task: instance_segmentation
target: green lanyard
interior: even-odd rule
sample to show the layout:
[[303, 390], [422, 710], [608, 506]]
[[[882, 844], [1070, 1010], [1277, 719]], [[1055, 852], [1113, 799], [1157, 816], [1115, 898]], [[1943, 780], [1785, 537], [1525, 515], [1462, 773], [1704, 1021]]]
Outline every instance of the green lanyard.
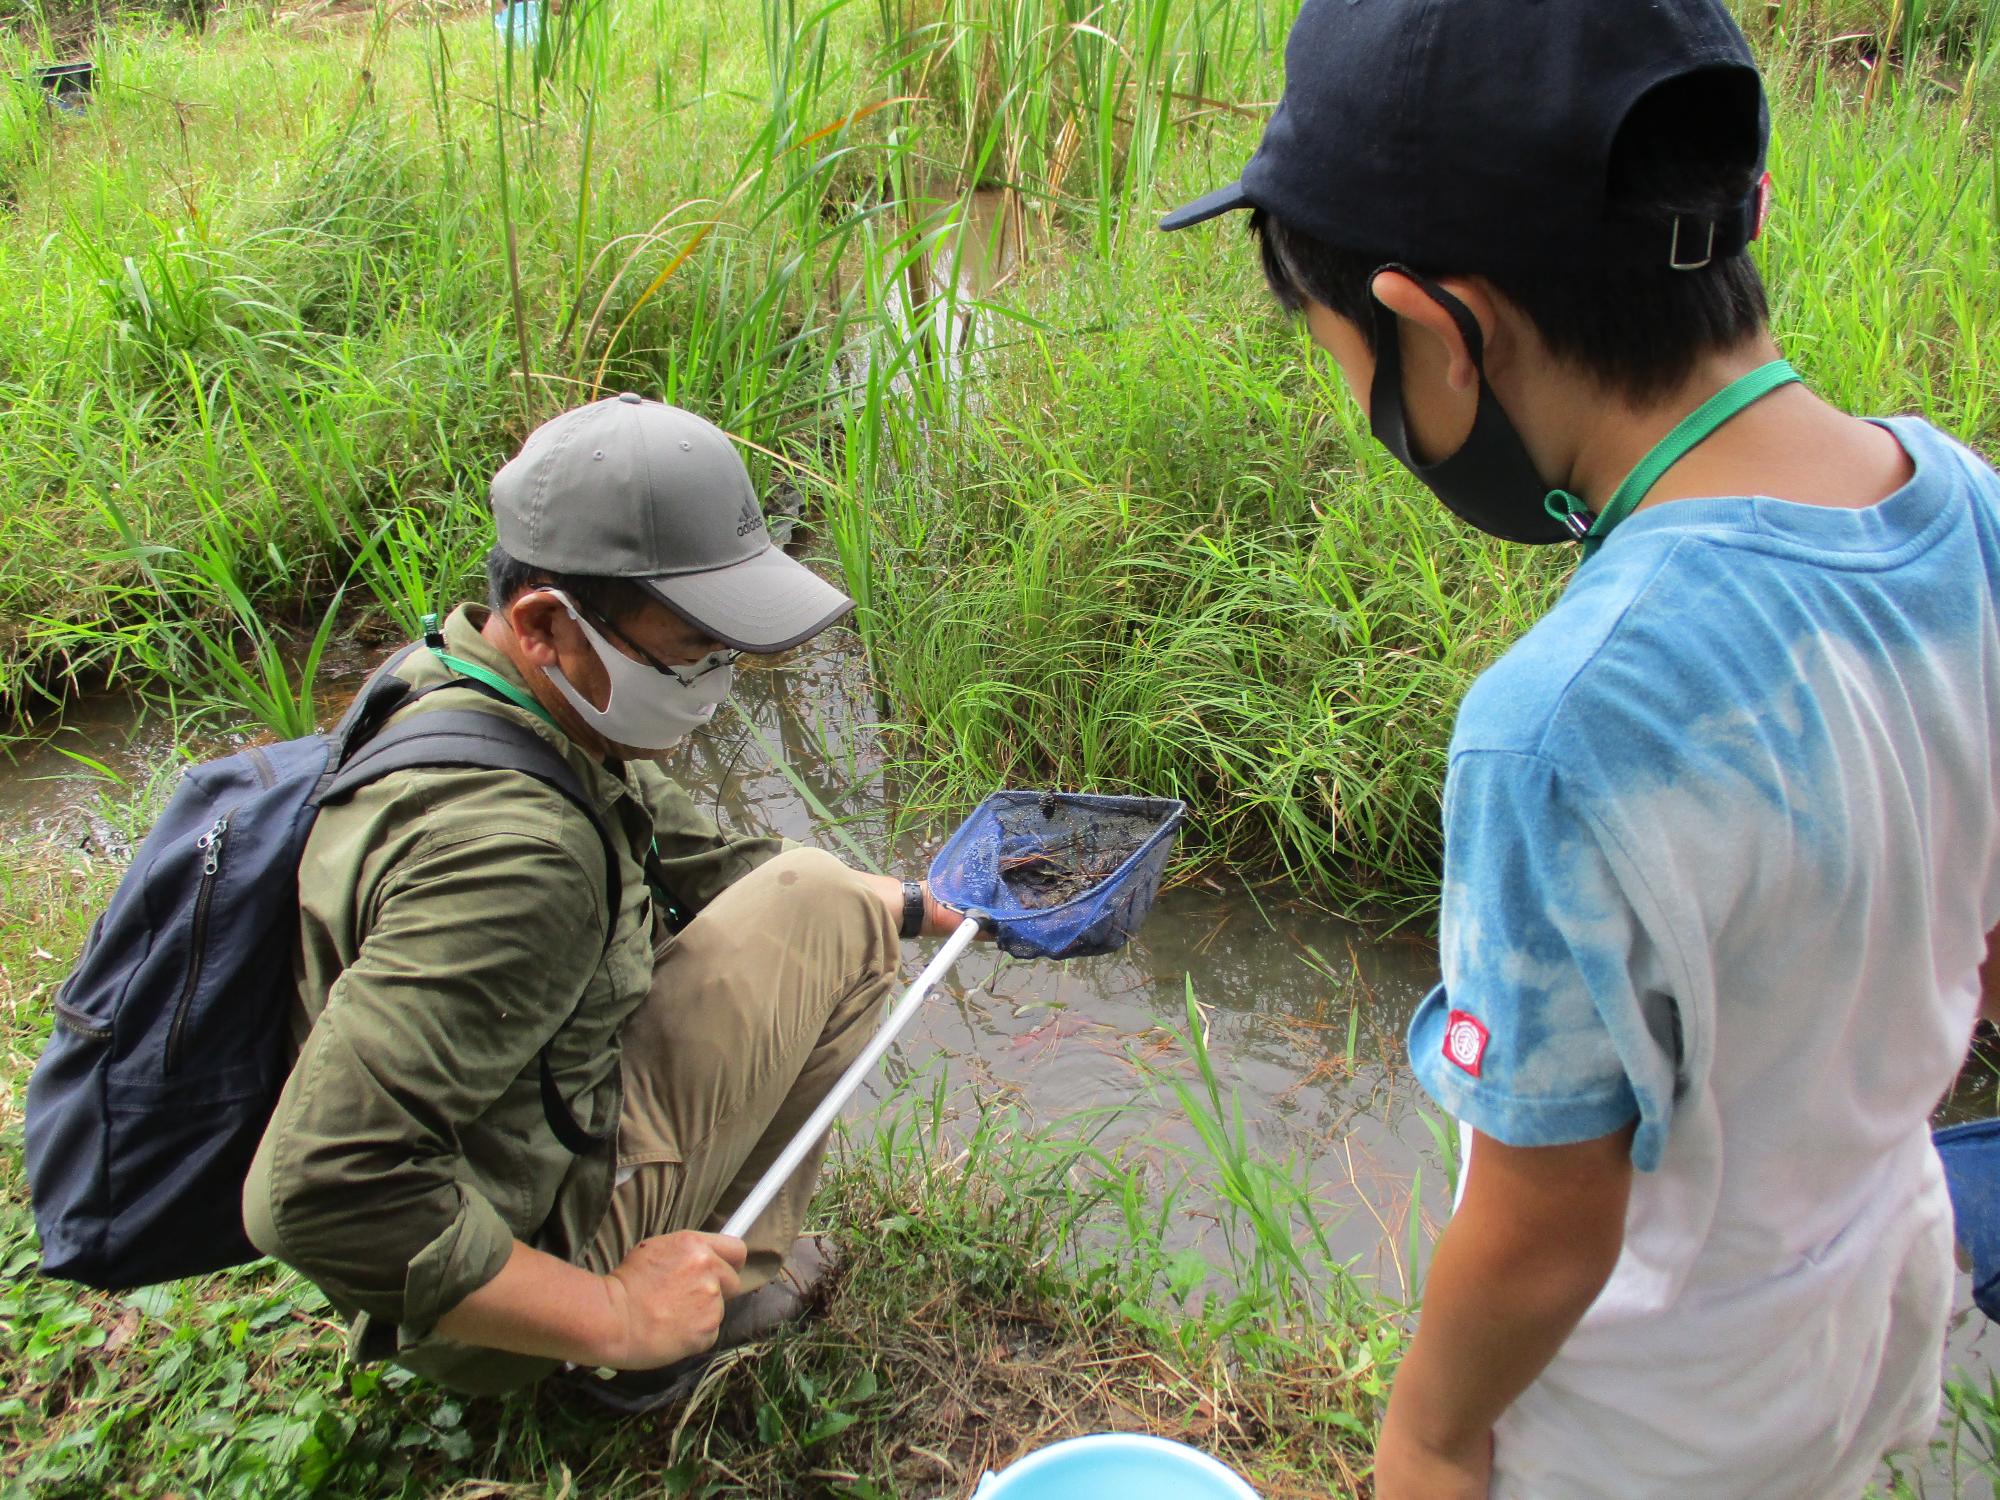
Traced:
[[442, 664], [459, 675], [478, 680], [520, 707], [532, 713], [560, 733], [562, 728], [539, 703], [523, 690], [491, 670], [446, 651], [435, 614], [426, 614], [422, 620], [425, 644]]
[[1802, 379], [1786, 360], [1779, 359], [1741, 376], [1713, 394], [1665, 435], [1625, 477], [1602, 510], [1594, 518], [1582, 499], [1561, 489], [1551, 490], [1545, 499], [1545, 510], [1553, 518], [1566, 524], [1581, 543], [1585, 561], [1595, 554], [1611, 531], [1632, 513], [1668, 469], [1733, 416], [1772, 391]]
[[[459, 674], [482, 682], [521, 707], [533, 713], [561, 733], [561, 727], [543, 707], [520, 688], [488, 669], [446, 651], [435, 614], [426, 614], [421, 620], [426, 645], [441, 663]], [[665, 906], [668, 925], [676, 934], [691, 919], [688, 913], [662, 882], [659, 864], [660, 852], [656, 835], [650, 842], [648, 858], [640, 862], [646, 871], [647, 882], [656, 900]]]

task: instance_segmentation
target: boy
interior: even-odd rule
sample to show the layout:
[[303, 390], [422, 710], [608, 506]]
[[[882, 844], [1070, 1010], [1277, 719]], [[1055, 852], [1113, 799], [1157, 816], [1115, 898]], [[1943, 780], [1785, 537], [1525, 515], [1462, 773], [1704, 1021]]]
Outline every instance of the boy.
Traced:
[[1271, 285], [1339, 365], [1378, 438], [1465, 521], [1518, 542], [1582, 542], [1580, 569], [1560, 602], [1467, 695], [1454, 732], [1444, 804], [1443, 972], [1409, 1033], [1417, 1076], [1464, 1124], [1470, 1146], [1460, 1206], [1436, 1250], [1420, 1329], [1401, 1370], [1378, 1446], [1378, 1497], [1855, 1497], [1885, 1450], [1923, 1440], [1933, 1422], [1951, 1278], [1948, 1206], [1925, 1118], [1960, 1061], [1978, 1001], [1978, 970], [2000, 910], [2000, 763], [1993, 718], [2000, 696], [2000, 479], [1921, 420], [1859, 421], [1818, 400], [1777, 357], [1748, 243], [1762, 225], [1767, 117], [1753, 60], [1719, 0], [1308, 0], [1287, 46], [1287, 90], [1242, 180], [1170, 215], [1166, 229], [1248, 207]]

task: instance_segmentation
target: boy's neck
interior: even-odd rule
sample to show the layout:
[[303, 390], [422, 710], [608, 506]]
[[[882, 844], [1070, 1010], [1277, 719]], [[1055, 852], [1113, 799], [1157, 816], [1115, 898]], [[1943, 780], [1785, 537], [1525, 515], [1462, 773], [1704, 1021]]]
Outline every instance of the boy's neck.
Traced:
[[[1908, 481], [1912, 468], [1898, 441], [1884, 429], [1850, 416], [1824, 402], [1801, 384], [1792, 384], [1764, 396], [1734, 416], [1665, 472], [1644, 499], [1641, 510], [1684, 498], [1755, 495], [1836, 508], [1860, 508], [1876, 503]], [[1573, 449], [1569, 488], [1600, 511], [1626, 476], [1686, 415], [1723, 387], [1780, 356], [1774, 342], [1764, 336], [1704, 359], [1687, 381], [1669, 395], [1640, 407], [1596, 401]]]

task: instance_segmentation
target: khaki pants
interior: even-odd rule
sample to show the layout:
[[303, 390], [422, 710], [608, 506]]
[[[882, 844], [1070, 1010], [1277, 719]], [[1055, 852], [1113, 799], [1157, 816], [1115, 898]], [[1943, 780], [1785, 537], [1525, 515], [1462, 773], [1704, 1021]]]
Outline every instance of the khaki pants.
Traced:
[[[610, 1269], [640, 1240], [682, 1229], [717, 1231], [873, 1034], [880, 1009], [898, 974], [900, 955], [896, 929], [882, 901], [861, 877], [821, 850], [790, 850], [730, 886], [658, 951], [651, 994], [629, 1020], [621, 1037], [624, 1101], [619, 1133], [619, 1177], [606, 1218], [582, 1263], [599, 1274]], [[743, 1289], [752, 1290], [775, 1276], [803, 1222], [824, 1154], [822, 1140], [750, 1228]]]

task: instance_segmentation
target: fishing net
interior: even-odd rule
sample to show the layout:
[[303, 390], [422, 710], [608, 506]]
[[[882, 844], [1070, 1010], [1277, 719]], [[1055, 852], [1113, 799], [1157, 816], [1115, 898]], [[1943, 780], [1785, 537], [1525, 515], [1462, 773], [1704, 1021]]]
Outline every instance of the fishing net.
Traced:
[[1176, 799], [1005, 791], [990, 795], [944, 844], [929, 869], [930, 886], [940, 901], [988, 917], [1000, 949], [1019, 958], [1071, 958], [1107, 953], [1122, 947], [1151, 908], [1186, 808]]

